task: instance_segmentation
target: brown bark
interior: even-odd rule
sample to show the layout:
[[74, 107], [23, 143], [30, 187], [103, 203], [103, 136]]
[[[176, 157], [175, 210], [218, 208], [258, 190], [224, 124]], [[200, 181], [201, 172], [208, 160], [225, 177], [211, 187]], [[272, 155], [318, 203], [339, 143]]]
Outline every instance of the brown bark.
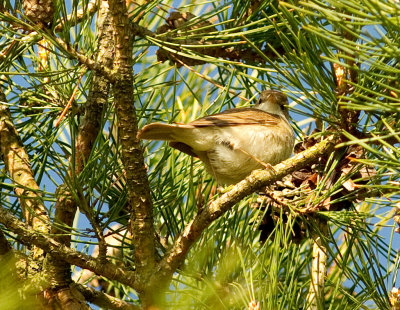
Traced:
[[87, 301], [97, 305], [97, 306], [113, 310], [138, 310], [141, 309], [137, 306], [133, 305], [114, 297], [107, 294], [91, 288], [78, 284], [74, 284], [77, 290], [84, 296]]
[[[18, 133], [12, 121], [11, 115], [7, 106], [0, 103], [0, 151], [4, 161], [5, 166], [10, 176], [10, 178], [16, 186], [14, 190], [20, 202], [25, 218], [26, 222], [32, 225], [33, 229], [44, 234], [49, 234], [49, 218], [40, 193], [40, 189], [34, 177], [30, 164], [28, 155], [22, 143]], [[39, 248], [34, 247], [31, 253], [32, 261], [30, 265], [30, 269], [32, 273], [41, 270], [44, 257], [44, 252]], [[0, 91], [0, 101], [5, 102], [7, 97]]]
[[137, 285], [136, 273], [123, 267], [116, 266], [115, 264], [108, 262], [104, 262], [99, 259], [92, 258], [91, 256], [81, 253], [62, 244], [47, 236], [40, 232], [35, 231], [28, 225], [22, 222], [10, 212], [1, 207], [0, 208], [0, 223], [19, 236], [19, 240], [24, 244], [29, 245], [35, 245], [39, 247], [56, 259], [66, 261], [71, 265], [75, 265], [85, 269], [90, 270], [111, 280], [115, 280], [137, 290], [141, 288]]
[[326, 244], [324, 239], [328, 233], [328, 225], [326, 221], [321, 219], [316, 219], [315, 227], [317, 227], [317, 231], [312, 231], [313, 246], [312, 255], [311, 278], [310, 288], [307, 297], [307, 310], [324, 310], [324, 301], [325, 293], [324, 295], [325, 284], [327, 269], [327, 252]]
[[113, 90], [118, 122], [118, 140], [121, 146], [121, 158], [126, 174], [126, 187], [128, 195], [128, 207], [131, 214], [130, 221], [130, 227], [133, 238], [135, 264], [139, 280], [143, 284], [144, 290], [141, 295], [142, 299], [145, 304], [152, 298], [146, 295], [152, 292], [146, 292], [146, 286], [149, 275], [154, 272], [155, 258], [155, 244], [154, 240], [155, 232], [153, 224], [153, 211], [146, 169], [144, 163], [143, 152], [138, 139], [136, 138], [137, 132], [137, 125], [136, 112], [133, 101], [133, 87], [132, 52], [132, 40], [134, 35], [131, 31], [126, 5], [124, 0], [110, 0], [110, 6], [115, 34], [115, 45], [116, 47], [114, 65], [114, 70], [116, 77]]
[[[75, 147], [75, 158], [71, 158], [71, 166], [74, 167], [74, 171], [69, 171], [72, 178], [79, 175], [90, 155], [96, 138], [101, 129], [103, 109], [107, 102], [109, 90], [109, 81], [97, 72], [95, 72], [87, 103], [85, 106], [85, 114], [82, 122], [80, 126]], [[71, 265], [55, 256], [50, 256], [47, 262], [50, 278], [50, 290], [48, 295], [53, 297], [54, 303], [59, 303], [62, 307], [66, 306], [65, 301], [69, 306], [73, 305], [78, 309], [87, 307], [68, 290], [71, 282]], [[54, 239], [68, 247], [71, 245], [71, 232], [69, 227], [72, 227], [78, 204], [65, 184], [58, 188], [58, 198], [55, 207], [55, 212], [54, 225], [51, 233], [56, 235]], [[110, 24], [110, 18], [107, 1], [102, 1], [100, 5], [98, 21], [99, 37], [99, 50], [96, 57], [96, 64], [109, 70], [111, 69], [114, 49], [112, 30]], [[81, 206], [81, 210], [87, 215], [91, 223], [96, 229], [97, 236], [101, 244], [102, 236], [102, 232], [88, 210]], [[63, 298], [68, 295], [70, 298]]]

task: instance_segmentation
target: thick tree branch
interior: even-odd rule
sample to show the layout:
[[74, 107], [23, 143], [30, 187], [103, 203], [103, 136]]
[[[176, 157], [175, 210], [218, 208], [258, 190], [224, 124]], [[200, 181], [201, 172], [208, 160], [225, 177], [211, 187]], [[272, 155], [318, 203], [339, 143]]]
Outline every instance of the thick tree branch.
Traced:
[[39, 232], [34, 231], [31, 227], [22, 222], [8, 211], [0, 206], [0, 223], [16, 234], [18, 235], [20, 241], [27, 245], [36, 245], [57, 259], [66, 261], [70, 264], [78, 266], [82, 268], [90, 270], [111, 280], [115, 280], [121, 283], [140, 291], [140, 287], [137, 285], [136, 272], [115, 265], [109, 262], [104, 262], [70, 248]]
[[87, 287], [77, 283], [72, 284], [85, 298], [87, 301], [92, 303], [98, 306], [106, 309], [117, 310], [139, 310], [139, 307], [128, 303], [115, 297], [109, 295], [100, 291], [98, 291], [92, 288]]
[[270, 170], [257, 170], [245, 179], [236, 185], [230, 190], [201, 211], [185, 228], [181, 234], [176, 240], [172, 248], [169, 252], [161, 261], [157, 267], [157, 270], [151, 278], [150, 285], [154, 287], [165, 285], [169, 282], [172, 277], [174, 272], [181, 266], [190, 248], [208, 226], [214, 221], [221, 216], [243, 198], [261, 188], [271, 184], [289, 174], [308, 165], [317, 159], [333, 150], [338, 139], [334, 135], [325, 140], [285, 161], [275, 166], [274, 171]]
[[54, 310], [58, 309], [73, 310], [90, 310], [92, 309], [86, 302], [83, 294], [74, 287], [64, 287], [54, 290], [47, 290], [45, 293], [45, 297], [48, 304], [45, 304], [46, 310]]
[[[132, 53], [133, 38], [125, 2], [124, 0], [109, 0], [115, 34], [115, 45], [116, 47], [114, 65], [114, 71], [116, 76], [116, 80], [114, 84], [114, 96], [118, 122], [118, 139], [121, 146], [121, 157], [126, 175], [126, 185], [128, 196], [128, 204], [131, 215], [130, 222], [130, 227], [133, 239], [133, 244], [135, 248], [135, 262], [139, 280], [145, 287], [149, 275], [154, 272], [155, 258], [155, 245], [154, 238], [155, 232], [153, 224], [153, 211], [146, 169], [144, 163], [143, 151], [137, 138], [137, 125], [136, 112], [133, 101], [133, 88]], [[152, 299], [145, 294], [142, 299], [146, 305], [146, 299]]]
[[[103, 110], [108, 98], [110, 83], [106, 78], [95, 71], [88, 98], [85, 108], [85, 113], [77, 135], [75, 147], [75, 157], [70, 159], [71, 162], [70, 167], [74, 167], [74, 171], [69, 170], [69, 174], [74, 177], [80, 174], [91, 153], [95, 141], [101, 129]], [[66, 233], [67, 227], [72, 227], [77, 208], [77, 204], [70, 191], [65, 185], [61, 185], [58, 189], [57, 201], [55, 207], [54, 225], [52, 231], [55, 240], [67, 246], [70, 246], [71, 240], [71, 234]], [[107, 1], [102, 1], [100, 5], [97, 22], [99, 36], [98, 43], [98, 51], [96, 57], [96, 63], [102, 67], [111, 70], [114, 51], [113, 36], [112, 29], [110, 25], [110, 16]], [[58, 298], [58, 290], [63, 289], [63, 294], [67, 294], [64, 289], [71, 283], [71, 271], [70, 264], [52, 255], [48, 256], [47, 265], [49, 270], [50, 286], [53, 289], [49, 291], [49, 295]], [[81, 210], [88, 216], [90, 222], [95, 229], [99, 242], [102, 246], [101, 249], [105, 248], [102, 232], [89, 210]], [[77, 307], [81, 306], [79, 300], [76, 300]], [[60, 298], [59, 303], [63, 302]]]
[[[3, 102], [7, 101], [4, 93], [0, 90], [0, 152], [3, 158], [7, 170], [11, 179], [16, 186], [14, 190], [19, 200], [27, 222], [32, 225], [33, 229], [44, 234], [48, 234], [50, 230], [49, 227], [49, 218], [41, 196], [39, 187], [34, 177], [29, 160], [28, 154], [27, 154], [16, 129], [12, 121], [8, 107]], [[30, 267], [34, 270], [42, 269], [40, 265], [44, 258], [44, 252], [40, 249], [34, 248], [32, 252], [33, 261], [38, 265]]]

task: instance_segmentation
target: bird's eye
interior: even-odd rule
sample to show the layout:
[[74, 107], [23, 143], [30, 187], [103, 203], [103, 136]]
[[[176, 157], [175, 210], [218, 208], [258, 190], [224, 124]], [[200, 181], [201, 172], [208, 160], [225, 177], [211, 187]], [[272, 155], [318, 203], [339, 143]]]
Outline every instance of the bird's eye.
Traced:
[[261, 103], [261, 99], [262, 98], [258, 99], [257, 104], [260, 105]]

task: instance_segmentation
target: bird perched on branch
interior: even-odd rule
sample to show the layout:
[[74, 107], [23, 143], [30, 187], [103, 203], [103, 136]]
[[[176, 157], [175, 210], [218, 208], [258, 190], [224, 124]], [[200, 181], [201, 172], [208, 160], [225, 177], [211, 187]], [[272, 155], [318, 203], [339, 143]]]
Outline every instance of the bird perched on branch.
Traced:
[[217, 179], [219, 184], [234, 184], [240, 181], [250, 174], [253, 170], [274, 165], [286, 159], [291, 155], [294, 144], [294, 134], [289, 122], [289, 116], [287, 108], [288, 102], [287, 97], [279, 91], [268, 90], [261, 93], [258, 102], [254, 107], [229, 109], [221, 113], [207, 116], [186, 124], [176, 124], [154, 123], [146, 125], [138, 133], [138, 139], [169, 141], [170, 146], [191, 156], [198, 157], [204, 164], [208, 172]]

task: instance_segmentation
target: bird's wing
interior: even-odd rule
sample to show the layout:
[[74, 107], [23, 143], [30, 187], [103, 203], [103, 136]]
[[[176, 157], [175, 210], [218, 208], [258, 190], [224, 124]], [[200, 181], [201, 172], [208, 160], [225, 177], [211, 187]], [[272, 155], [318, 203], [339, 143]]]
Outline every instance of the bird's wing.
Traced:
[[[197, 156], [196, 152], [206, 151], [216, 143], [212, 134], [213, 127], [223, 127], [228, 126], [251, 125], [276, 126], [280, 120], [279, 116], [253, 108], [235, 108], [216, 114], [204, 117], [187, 124], [172, 124], [154, 123], [146, 125], [139, 131], [137, 136], [139, 139], [158, 140], [165, 140], [170, 142], [170, 146], [175, 148], [191, 156]], [[207, 128], [211, 130], [200, 135], [197, 134], [197, 139], [193, 138], [196, 133], [196, 128]]]
[[227, 126], [250, 125], [255, 125], [276, 126], [280, 120], [279, 116], [254, 108], [235, 108], [233, 109], [227, 110], [221, 113], [208, 116], [201, 118], [187, 124], [196, 127], [209, 127], [213, 126], [222, 127]]
[[187, 129], [192, 129], [202, 127], [219, 127], [245, 125], [253, 125], [276, 126], [280, 120], [279, 116], [254, 108], [234, 108], [223, 112], [198, 119], [187, 124], [174, 124], [154, 123], [144, 126], [138, 133], [138, 139], [162, 140], [175, 141], [174, 134], [178, 133], [178, 130]]

